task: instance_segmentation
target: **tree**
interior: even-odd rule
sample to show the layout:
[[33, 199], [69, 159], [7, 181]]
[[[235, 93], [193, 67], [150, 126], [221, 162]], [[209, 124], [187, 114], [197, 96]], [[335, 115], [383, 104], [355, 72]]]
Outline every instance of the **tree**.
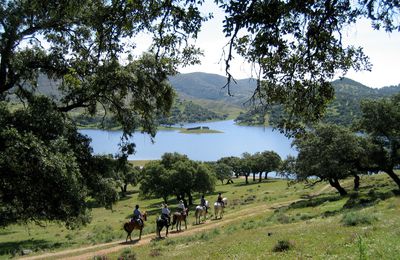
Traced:
[[19, 222], [57, 220], [65, 222], [69, 227], [79, 224], [86, 224], [90, 219], [86, 197], [90, 196], [100, 205], [109, 207], [119, 198], [115, 190], [116, 184], [114, 180], [115, 170], [112, 158], [105, 156], [93, 156], [89, 145], [90, 139], [78, 133], [74, 125], [64, 121], [62, 116], [46, 98], [38, 97], [33, 99], [26, 109], [21, 109], [11, 112], [4, 104], [0, 105], [0, 203], [1, 226]]
[[255, 175], [259, 173], [259, 182], [263, 181], [262, 180], [262, 173], [266, 174], [265, 175], [265, 179], [267, 179], [267, 177], [268, 173], [272, 171], [276, 171], [280, 168], [281, 160], [280, 156], [275, 152], [271, 151], [265, 151], [261, 153], [259, 152], [258, 152], [252, 155], [251, 158], [251, 165], [253, 176], [253, 181], [255, 181]]
[[370, 159], [376, 165], [374, 170], [381, 170], [387, 173], [400, 188], [400, 177], [394, 172], [394, 168], [400, 164], [400, 95], [394, 95], [391, 99], [371, 100], [367, 100], [361, 103], [362, 117], [359, 123], [359, 128], [367, 133], [372, 138], [373, 142], [378, 148], [373, 150]]
[[[209, 192], [211, 192], [215, 190], [215, 182], [216, 178], [214, 173], [210, 167], [206, 164], [202, 163], [198, 163], [197, 166], [196, 173], [194, 181], [194, 184], [193, 191], [198, 192], [203, 194]], [[190, 202], [189, 200], [189, 204], [192, 205]]]
[[173, 185], [171, 191], [171, 193], [176, 195], [178, 197], [183, 198], [186, 194], [189, 200], [189, 205], [193, 205], [193, 198], [192, 193], [197, 191], [203, 193], [215, 190], [214, 189], [215, 183], [215, 178], [212, 172], [206, 165], [190, 160], [185, 156], [179, 154], [176, 153], [172, 154], [165, 154], [162, 161], [168, 157], [168, 163], [171, 163], [171, 158], [179, 159], [169, 165], [171, 172], [170, 180]]
[[[222, 163], [227, 165], [231, 167], [233, 172], [236, 177], [237, 178], [238, 178], [240, 174], [239, 164], [240, 159], [239, 157], [231, 156], [229, 157], [223, 157], [218, 160], [217, 163]], [[233, 181], [232, 182], [233, 184]]]
[[[97, 111], [112, 115], [112, 119], [122, 126], [121, 155], [134, 153], [134, 145], [128, 139], [139, 126], [154, 137], [157, 117], [169, 111], [175, 93], [168, 82], [168, 76], [175, 74], [178, 64], [196, 64], [199, 50], [189, 44], [188, 39], [196, 36], [203, 20], [197, 7], [200, 1], [130, 1], [116, 0], [110, 1], [82, 0], [50, 1], [46, 0], [18, 1], [0, 0], [0, 114], [0, 173], [1, 177], [0, 204], [1, 225], [24, 221], [60, 220], [70, 225], [88, 222], [89, 218], [86, 196], [96, 198], [100, 204], [107, 206], [116, 200], [114, 172], [105, 172], [98, 166], [106, 161], [92, 156], [88, 138], [79, 134], [68, 113], [78, 108], [90, 115], [95, 115]], [[135, 38], [140, 32], [152, 35], [153, 41], [147, 53], [135, 56]], [[57, 87], [57, 95], [44, 97], [38, 92], [38, 78], [43, 75], [52, 80]], [[17, 97], [24, 106], [16, 111], [8, 105]]]
[[228, 86], [234, 75], [230, 74], [229, 68], [236, 52], [254, 65], [258, 82], [254, 98], [263, 105], [283, 104], [287, 115], [279, 124], [280, 129], [295, 129], [302, 126], [298, 121], [315, 121], [319, 119], [325, 110], [328, 101], [334, 97], [334, 90], [329, 82], [338, 74], [344, 74], [351, 68], [357, 70], [370, 69], [371, 65], [360, 47], [354, 46], [346, 46], [342, 40], [342, 35], [345, 29], [354, 24], [360, 18], [364, 17], [371, 20], [374, 29], [384, 28], [388, 32], [399, 30], [400, 25], [397, 18], [400, 7], [399, 1], [360, 0], [355, 3], [349, 1], [334, 1], [328, 0], [306, 1], [279, 0], [275, 1], [241, 0], [233, 0], [229, 1], [217, 0], [225, 12], [224, 31], [229, 40], [227, 54], [225, 58], [228, 78]]
[[221, 184], [223, 184], [224, 180], [227, 180], [227, 184], [231, 181], [232, 177], [232, 167], [226, 164], [221, 162], [218, 162], [213, 165], [212, 165], [216, 174], [216, 178], [221, 181]]
[[246, 184], [248, 184], [248, 178], [251, 173], [255, 171], [253, 171], [254, 166], [254, 162], [252, 157], [251, 154], [247, 153], [243, 153], [242, 156], [238, 162], [237, 167], [237, 169], [240, 174], [241, 175], [245, 177]]
[[116, 178], [119, 183], [120, 188], [123, 196], [126, 194], [128, 185], [130, 184], [134, 186], [136, 186], [138, 183], [141, 177], [141, 168], [138, 166], [134, 166], [128, 161], [126, 156], [121, 156], [123, 157], [118, 158], [116, 162], [116, 168], [117, 174]]
[[[268, 173], [274, 171], [278, 171], [282, 162], [280, 157], [276, 152], [272, 151], [265, 151], [261, 153], [263, 159], [262, 162], [262, 170], [265, 174], [265, 179], [267, 179]], [[259, 176], [259, 180], [261, 183], [261, 172]]]
[[174, 195], [178, 198], [183, 199], [186, 194], [189, 199], [189, 205], [193, 205], [193, 192], [200, 192], [204, 193], [214, 190], [215, 182], [215, 177], [212, 172], [207, 166], [189, 159], [186, 155], [182, 155], [178, 153], [165, 153], [159, 162], [153, 162], [150, 164], [146, 164], [143, 170], [144, 173], [140, 188], [142, 195], [149, 196], [162, 197], [166, 203], [169, 196]]
[[339, 181], [348, 177], [356, 175], [363, 168], [368, 166], [363, 164], [368, 161], [368, 149], [369, 145], [368, 141], [364, 138], [356, 135], [344, 127], [340, 127], [335, 125], [318, 125], [314, 130], [307, 132], [304, 136], [294, 139], [293, 144], [299, 152], [297, 159], [295, 163], [289, 161], [287, 171], [293, 171], [293, 165], [297, 180], [307, 181], [311, 177], [318, 177], [317, 181], [328, 181], [342, 196], [347, 194], [347, 191], [341, 186]]
[[143, 169], [143, 174], [140, 187], [140, 192], [142, 196], [147, 197], [151, 197], [151, 196], [163, 198], [164, 202], [167, 203], [168, 196], [171, 195], [172, 185], [170, 176], [170, 172], [166, 169], [162, 163], [156, 161], [152, 161], [145, 165]]

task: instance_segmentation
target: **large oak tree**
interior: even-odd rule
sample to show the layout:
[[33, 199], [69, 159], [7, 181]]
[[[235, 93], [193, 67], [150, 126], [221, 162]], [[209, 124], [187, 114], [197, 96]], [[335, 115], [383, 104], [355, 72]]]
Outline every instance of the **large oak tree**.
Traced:
[[[168, 76], [175, 74], [178, 65], [198, 62], [195, 55], [200, 52], [189, 44], [188, 39], [196, 36], [204, 19], [196, 6], [202, 1], [196, 1], [78, 0], [55, 1], [39, 0], [0, 0], [0, 160], [0, 225], [24, 221], [60, 220], [68, 225], [86, 223], [89, 219], [87, 197], [92, 197], [101, 205], [109, 205], [117, 199], [114, 167], [105, 167], [107, 160], [93, 155], [87, 138], [78, 133], [76, 127], [67, 114], [77, 108], [91, 116], [99, 112], [112, 115], [114, 120], [122, 126], [121, 155], [134, 153], [134, 144], [128, 139], [137, 128], [154, 136], [156, 115], [168, 113], [175, 93], [168, 82]], [[53, 80], [58, 92], [56, 96], [41, 96], [38, 90], [38, 78], [42, 75]], [[149, 52], [137, 55], [134, 48], [142, 42], [136, 41], [138, 34], [149, 34], [153, 41], [145, 49]], [[9, 104], [18, 99], [22, 105], [16, 110]]]

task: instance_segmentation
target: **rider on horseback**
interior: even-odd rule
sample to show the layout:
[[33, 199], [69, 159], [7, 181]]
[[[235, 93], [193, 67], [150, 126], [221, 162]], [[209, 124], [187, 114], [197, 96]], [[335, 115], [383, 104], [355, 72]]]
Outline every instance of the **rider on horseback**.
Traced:
[[208, 210], [206, 203], [206, 199], [205, 201], [204, 195], [202, 195], [200, 203], [200, 206], [204, 207], [206, 210], [206, 214]]
[[217, 202], [221, 204], [222, 208], [223, 206], [224, 208], [225, 204], [222, 197], [221, 193], [218, 194]]
[[161, 218], [165, 220], [167, 220], [169, 226], [170, 224], [170, 211], [167, 204], [165, 203], [162, 209], [162, 211]]
[[179, 211], [182, 215], [185, 214], [186, 214], [186, 210], [183, 200], [180, 200], [178, 206], [178, 213]]
[[139, 205], [136, 205], [134, 210], [133, 213], [133, 217], [131, 221], [132, 222], [136, 221], [139, 225], [142, 225], [143, 224], [142, 219], [142, 215], [139, 209]]

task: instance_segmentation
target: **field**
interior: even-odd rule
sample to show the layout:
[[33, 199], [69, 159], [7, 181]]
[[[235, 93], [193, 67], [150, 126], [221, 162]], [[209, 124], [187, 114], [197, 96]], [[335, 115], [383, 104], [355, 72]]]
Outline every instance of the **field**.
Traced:
[[[44, 228], [31, 224], [24, 226], [12, 226], [0, 230], [0, 258], [20, 257], [22, 250], [32, 250], [28, 257], [38, 255], [38, 259], [44, 259], [43, 253], [60, 251], [82, 248], [79, 252], [68, 252], [62, 255], [47, 254], [46, 258], [51, 259], [73, 257], [93, 259], [95, 255], [115, 259], [122, 255], [145, 259], [153, 258], [166, 259], [312, 259], [398, 259], [400, 238], [400, 198], [392, 191], [396, 188], [384, 174], [370, 176], [362, 176], [360, 192], [341, 198], [330, 186], [323, 183], [311, 188], [304, 189], [304, 184], [289, 185], [283, 180], [271, 180], [244, 185], [243, 179], [235, 179], [235, 184], [225, 185], [218, 184], [215, 192], [222, 192], [229, 200], [229, 205], [222, 220], [213, 220], [212, 211], [205, 223], [200, 225], [194, 225], [193, 207], [189, 217], [189, 225], [187, 230], [177, 233], [173, 232], [167, 239], [156, 239], [154, 222], [160, 211], [161, 199], [145, 200], [138, 198], [137, 187], [132, 188], [128, 196], [115, 205], [112, 211], [93, 207], [93, 219], [90, 225], [74, 230], [68, 230], [61, 225], [48, 223]], [[144, 230], [144, 235], [140, 242], [124, 243], [126, 235], [121, 226], [130, 216], [133, 206], [138, 203], [150, 215]], [[206, 194], [206, 199], [213, 203], [218, 193]], [[352, 179], [344, 181], [343, 186], [351, 191]], [[176, 201], [171, 200], [169, 204], [174, 208]], [[195, 195], [195, 203], [199, 203], [199, 195]], [[137, 239], [138, 232], [134, 231], [133, 238]], [[94, 248], [88, 248], [93, 245], [99, 245]]]

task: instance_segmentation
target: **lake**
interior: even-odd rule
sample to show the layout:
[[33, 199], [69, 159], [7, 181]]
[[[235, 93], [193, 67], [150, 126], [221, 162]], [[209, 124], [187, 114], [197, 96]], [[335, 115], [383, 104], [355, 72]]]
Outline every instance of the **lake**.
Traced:
[[[136, 153], [128, 158], [131, 160], [145, 160], [160, 159], [163, 154], [167, 152], [176, 152], [187, 155], [191, 160], [206, 161], [214, 161], [227, 156], [240, 156], [245, 152], [253, 153], [271, 150], [277, 152], [284, 160], [287, 155], [296, 155], [297, 153], [291, 146], [291, 140], [286, 137], [278, 131], [269, 127], [255, 126], [240, 126], [235, 124], [233, 120], [212, 122], [185, 124], [184, 128], [200, 126], [206, 126], [213, 130], [221, 131], [224, 133], [204, 134], [183, 134], [178, 131], [158, 131], [153, 143], [148, 135], [139, 132], [135, 133], [132, 140], [136, 145]], [[118, 131], [90, 130], [80, 130], [80, 132], [92, 138], [92, 146], [95, 154], [116, 154], [118, 151], [118, 145], [122, 132]]]

